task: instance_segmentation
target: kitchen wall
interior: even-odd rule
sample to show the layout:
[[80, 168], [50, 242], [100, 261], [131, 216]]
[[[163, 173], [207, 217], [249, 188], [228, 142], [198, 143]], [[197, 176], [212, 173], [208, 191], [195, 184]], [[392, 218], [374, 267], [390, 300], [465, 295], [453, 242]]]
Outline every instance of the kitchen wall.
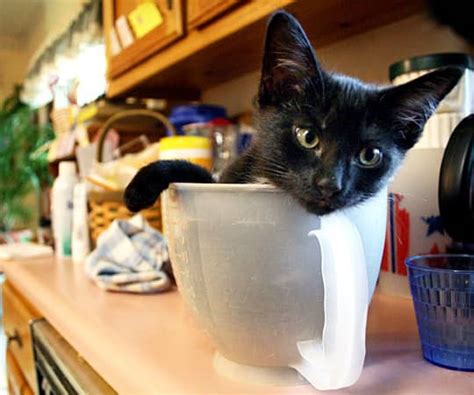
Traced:
[[10, 94], [14, 85], [21, 82], [25, 69], [25, 56], [17, 42], [13, 40], [2, 40], [2, 45], [0, 47], [0, 104], [2, 99]]
[[0, 10], [0, 102], [11, 93], [14, 84], [21, 83], [30, 65], [43, 50], [49, 44], [62, 33], [66, 30], [68, 26], [81, 10], [83, 5], [88, 0], [2, 0]]
[[[468, 46], [463, 40], [446, 28], [439, 26], [424, 14], [419, 14], [380, 28], [343, 40], [322, 48], [317, 48], [317, 37], [309, 37], [316, 48], [317, 54], [322, 64], [328, 69], [354, 76], [363, 80], [378, 83], [388, 83], [388, 69], [389, 65], [399, 60], [417, 55], [438, 52], [463, 52], [474, 53], [473, 48]], [[253, 96], [255, 94], [259, 77], [259, 70], [210, 89], [203, 93], [204, 102], [218, 103], [226, 106], [232, 115], [250, 110]]]

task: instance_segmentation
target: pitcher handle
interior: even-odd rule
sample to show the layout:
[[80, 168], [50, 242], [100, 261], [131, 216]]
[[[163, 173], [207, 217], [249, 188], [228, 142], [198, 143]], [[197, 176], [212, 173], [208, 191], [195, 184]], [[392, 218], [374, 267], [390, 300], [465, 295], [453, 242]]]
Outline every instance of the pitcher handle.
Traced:
[[324, 287], [324, 311], [325, 318], [322, 338], [297, 342], [297, 346], [301, 357], [299, 361], [291, 365], [317, 389], [322, 390], [343, 388], [354, 384], [358, 379], [362, 371], [365, 355], [365, 335], [368, 305], [369, 301], [367, 271], [362, 241], [355, 225], [343, 213], [335, 213], [321, 217], [320, 229], [309, 232], [308, 236], [316, 239], [320, 247], [321, 253], [321, 268]]

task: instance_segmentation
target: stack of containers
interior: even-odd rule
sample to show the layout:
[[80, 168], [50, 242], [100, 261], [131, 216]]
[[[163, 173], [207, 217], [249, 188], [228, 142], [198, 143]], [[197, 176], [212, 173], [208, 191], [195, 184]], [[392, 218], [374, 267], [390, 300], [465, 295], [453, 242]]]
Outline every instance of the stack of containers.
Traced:
[[416, 57], [391, 64], [389, 71], [390, 79], [394, 85], [401, 85], [437, 68], [448, 66], [457, 66], [465, 68], [464, 76], [452, 91], [440, 104], [436, 112], [426, 124], [422, 137], [412, 150], [408, 152], [405, 162], [390, 186], [389, 217], [387, 234], [380, 285], [386, 292], [410, 296], [404, 261], [410, 256], [433, 253], [442, 253], [455, 250], [456, 245], [444, 231], [438, 207], [438, 190], [439, 174], [444, 150], [453, 131], [463, 118], [474, 112], [474, 59], [468, 55], [460, 53], [443, 53]]
[[[211, 172], [213, 161], [213, 150], [212, 141], [210, 137], [194, 135], [176, 135], [161, 138], [159, 148], [159, 160], [185, 160], [205, 168]], [[217, 106], [201, 105], [191, 105], [187, 106], [179, 106], [174, 108], [169, 118], [178, 133], [183, 133], [183, 126], [199, 122], [207, 122], [217, 116], [225, 115], [225, 109]], [[166, 230], [163, 222], [162, 225], [162, 232], [166, 237]], [[165, 208], [162, 203], [161, 208], [163, 217]]]
[[[187, 137], [173, 137], [171, 141], [173, 145], [179, 144], [180, 149], [185, 146], [195, 148], [207, 148], [203, 139], [207, 139], [211, 144], [212, 163], [210, 167], [205, 164], [197, 163], [209, 169], [215, 179], [218, 179], [223, 170], [227, 165], [231, 161], [238, 155], [239, 141], [240, 137], [239, 128], [227, 119], [227, 112], [225, 108], [221, 106], [208, 104], [192, 104], [174, 107], [171, 113], [170, 119], [179, 134], [185, 135]], [[160, 159], [178, 159], [187, 154], [178, 151], [179, 156], [175, 157], [175, 152], [173, 148], [170, 152], [164, 152]], [[171, 143], [166, 142], [167, 144], [164, 150], [170, 151]], [[202, 140], [200, 143], [198, 137]]]

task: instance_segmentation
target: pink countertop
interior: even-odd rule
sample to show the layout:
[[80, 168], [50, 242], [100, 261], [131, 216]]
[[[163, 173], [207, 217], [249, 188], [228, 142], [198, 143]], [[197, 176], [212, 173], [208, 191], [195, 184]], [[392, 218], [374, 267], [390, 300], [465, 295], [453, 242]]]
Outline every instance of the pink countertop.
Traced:
[[[175, 291], [157, 295], [134, 295], [103, 292], [84, 275], [82, 265], [74, 265], [70, 262], [57, 263], [50, 259], [38, 259], [23, 262], [3, 262], [3, 268], [7, 278], [31, 303], [96, 370], [109, 384], [122, 394], [314, 394], [319, 392], [308, 385], [292, 386], [255, 386], [232, 381], [217, 375], [212, 366], [214, 348], [192, 319], [179, 294]], [[367, 353], [364, 370], [359, 381], [352, 388], [329, 392], [334, 395], [345, 394], [376, 395], [403, 394], [474, 394], [474, 373], [457, 372], [433, 366], [422, 359], [411, 300], [376, 294], [371, 305], [368, 324]]]

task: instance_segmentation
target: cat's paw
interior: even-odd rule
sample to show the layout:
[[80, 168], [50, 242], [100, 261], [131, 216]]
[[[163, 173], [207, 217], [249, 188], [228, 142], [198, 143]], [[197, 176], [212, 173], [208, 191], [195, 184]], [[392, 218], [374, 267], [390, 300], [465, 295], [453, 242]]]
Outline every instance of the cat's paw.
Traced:
[[126, 188], [124, 195], [124, 203], [129, 210], [133, 212], [137, 212], [145, 208], [151, 207], [164, 189], [168, 186], [163, 184], [162, 189], [153, 178], [156, 177], [155, 171], [152, 164], [144, 167], [138, 172]]

